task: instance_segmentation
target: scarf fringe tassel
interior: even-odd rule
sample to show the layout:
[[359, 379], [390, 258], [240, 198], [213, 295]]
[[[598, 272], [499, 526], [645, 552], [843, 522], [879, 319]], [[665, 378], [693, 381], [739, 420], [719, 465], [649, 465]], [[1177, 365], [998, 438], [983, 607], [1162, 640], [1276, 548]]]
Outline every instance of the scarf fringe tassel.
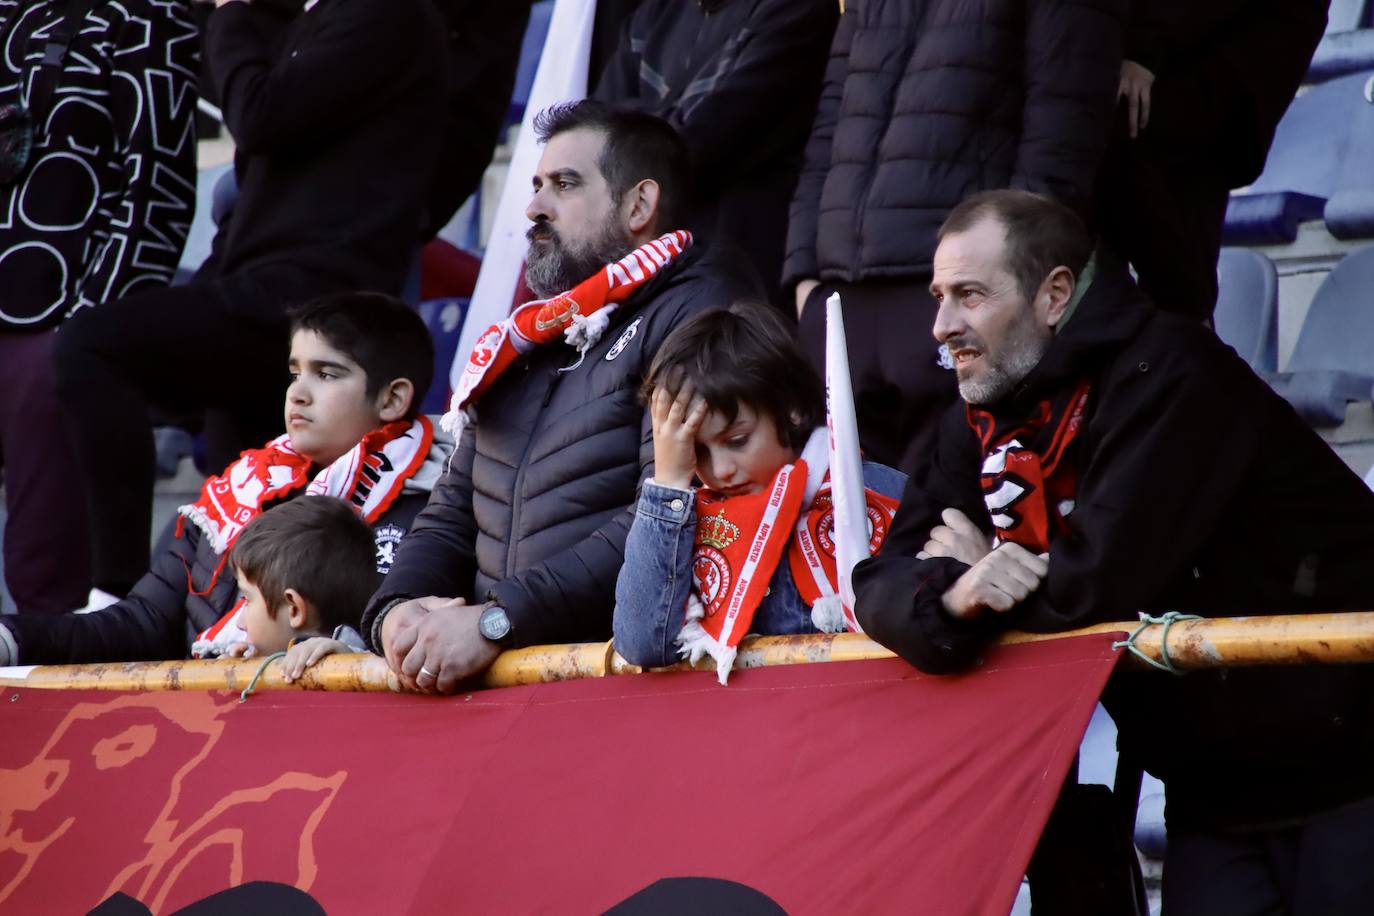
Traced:
[[722, 687], [726, 685], [737, 654], [737, 649], [721, 642], [712, 636], [701, 626], [700, 621], [704, 616], [704, 607], [696, 595], [691, 595], [688, 600], [686, 620], [683, 627], [676, 640], [679, 647], [679, 654], [694, 665], [704, 656], [708, 655], [715, 661], [718, 680]]
[[841, 597], [836, 594], [822, 596], [812, 604], [811, 616], [812, 623], [818, 631], [825, 633], [839, 633], [848, 631], [848, 625]]

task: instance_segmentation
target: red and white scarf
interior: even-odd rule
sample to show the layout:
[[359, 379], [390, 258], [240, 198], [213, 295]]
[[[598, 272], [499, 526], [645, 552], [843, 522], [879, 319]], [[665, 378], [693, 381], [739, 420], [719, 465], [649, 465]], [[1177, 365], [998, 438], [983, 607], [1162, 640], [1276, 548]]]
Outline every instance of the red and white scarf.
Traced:
[[[812, 624], [822, 632], [861, 631], [857, 621], [845, 613], [838, 592], [833, 508], [828, 480], [828, 446], [826, 429], [814, 430], [799, 460], [780, 469], [768, 487], [756, 494], [730, 497], [703, 487], [696, 492], [697, 529], [693, 557], [693, 584], [683, 628], [676, 639], [682, 655], [694, 663], [707, 654], [716, 662], [718, 678], [725, 685], [741, 640], [747, 633], [782, 557], [786, 552], [795, 584], [804, 602], [812, 608]], [[898, 501], [866, 489], [865, 495], [870, 523], [870, 554], [876, 554], [887, 536]]]
[[[423, 416], [411, 421], [397, 421], [371, 431], [353, 448], [310, 479], [310, 462], [292, 447], [287, 434], [258, 449], [245, 451], [223, 474], [207, 479], [196, 502], [179, 507], [178, 538], [187, 522], [199, 529], [221, 560], [204, 592], [212, 590], [233, 545], [246, 526], [271, 503], [305, 486], [306, 495], [327, 495], [345, 500], [369, 525], [382, 515], [402, 492], [406, 482], [419, 470], [430, 454], [435, 432], [429, 419]], [[244, 602], [241, 598], [217, 623], [201, 633], [193, 643], [192, 654], [198, 658], [216, 654], [247, 639], [241, 620]]]
[[1091, 385], [1085, 381], [1072, 390], [1039, 402], [1029, 417], [1013, 425], [1001, 424], [991, 412], [967, 406], [967, 421], [979, 439], [983, 454], [980, 482], [984, 500], [996, 531], [996, 542], [1011, 541], [1039, 554], [1048, 550], [1052, 537], [1067, 533], [1065, 520], [1074, 508], [1078, 474], [1067, 452], [1083, 426]]
[[442, 428], [458, 438], [466, 421], [465, 408], [477, 400], [518, 357], [561, 336], [583, 356], [602, 336], [616, 307], [676, 259], [692, 244], [693, 238], [689, 231], [676, 230], [644, 244], [620, 259], [609, 264], [568, 291], [547, 300], [536, 300], [519, 307], [506, 319], [490, 326], [478, 339], [461, 374], [451, 400], [450, 409], [441, 420]]

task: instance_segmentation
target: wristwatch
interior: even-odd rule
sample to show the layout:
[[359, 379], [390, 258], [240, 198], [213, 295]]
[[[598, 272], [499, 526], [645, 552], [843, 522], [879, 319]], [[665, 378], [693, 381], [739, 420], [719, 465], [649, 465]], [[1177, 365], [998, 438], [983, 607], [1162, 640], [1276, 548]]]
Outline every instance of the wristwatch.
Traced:
[[512, 625], [505, 609], [494, 604], [485, 609], [480, 615], [478, 627], [481, 635], [488, 640], [499, 645], [504, 645], [509, 643], [512, 630]]

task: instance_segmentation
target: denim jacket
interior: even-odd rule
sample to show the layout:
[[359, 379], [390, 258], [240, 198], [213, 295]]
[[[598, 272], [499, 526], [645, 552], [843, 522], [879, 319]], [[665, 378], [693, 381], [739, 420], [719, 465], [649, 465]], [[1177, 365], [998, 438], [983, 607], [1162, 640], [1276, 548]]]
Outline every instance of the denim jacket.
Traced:
[[[692, 582], [692, 558], [696, 529], [695, 490], [663, 486], [650, 479], [643, 483], [626, 545], [624, 562], [617, 580], [613, 626], [616, 650], [629, 662], [646, 667], [663, 667], [679, 661], [676, 639], [683, 625]], [[766, 635], [814, 633], [810, 607], [805, 604], [794, 582], [786, 555], [781, 559], [752, 622], [751, 632]], [[868, 490], [899, 499], [905, 484], [905, 475], [882, 464], [863, 462], [864, 482]]]

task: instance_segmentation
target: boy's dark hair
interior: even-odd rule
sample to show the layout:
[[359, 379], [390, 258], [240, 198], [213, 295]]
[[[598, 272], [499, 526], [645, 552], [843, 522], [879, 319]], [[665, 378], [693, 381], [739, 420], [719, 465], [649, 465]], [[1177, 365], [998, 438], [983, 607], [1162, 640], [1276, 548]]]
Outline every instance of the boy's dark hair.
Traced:
[[409, 379], [415, 388], [407, 418], [415, 418], [432, 382], [435, 358], [433, 342], [423, 321], [413, 309], [391, 296], [370, 292], [348, 292], [327, 295], [303, 304], [290, 312], [292, 334], [304, 330], [313, 332], [358, 364], [366, 374], [366, 392], [369, 398], [375, 397], [385, 384], [399, 378]]
[[585, 99], [552, 105], [535, 115], [534, 127], [539, 143], [545, 143], [558, 134], [577, 129], [589, 129], [604, 133], [606, 140], [598, 164], [618, 207], [626, 192], [641, 180], [651, 179], [657, 182], [660, 191], [657, 209], [657, 229], [661, 232], [681, 228], [686, 219], [691, 177], [688, 150], [678, 131], [666, 121], [648, 113], [613, 107], [597, 100]]
[[671, 331], [657, 351], [642, 386], [640, 395], [646, 405], [658, 385], [676, 393], [688, 378], [709, 408], [720, 413], [732, 423], [742, 402], [771, 417], [777, 425], [780, 443], [800, 452], [814, 428], [826, 423], [824, 385], [796, 344], [791, 327], [772, 308], [759, 303], [746, 301], [699, 314]]
[[325, 496], [303, 495], [263, 512], [248, 525], [234, 543], [229, 560], [233, 567], [262, 594], [269, 614], [273, 615], [285, 600], [286, 589], [293, 588], [316, 607], [321, 617], [321, 631], [329, 636], [341, 623], [358, 628], [365, 606], [382, 579], [376, 571], [376, 549], [371, 529], [343, 500]]
[[1070, 208], [1041, 194], [1017, 189], [999, 189], [977, 193], [965, 199], [952, 209], [938, 232], [938, 240], [966, 231], [985, 218], [994, 218], [1004, 227], [1006, 242], [1006, 267], [1016, 280], [1024, 296], [1033, 299], [1046, 277], [1058, 266], [1068, 267], [1077, 278], [1093, 252], [1093, 239], [1079, 215]]

